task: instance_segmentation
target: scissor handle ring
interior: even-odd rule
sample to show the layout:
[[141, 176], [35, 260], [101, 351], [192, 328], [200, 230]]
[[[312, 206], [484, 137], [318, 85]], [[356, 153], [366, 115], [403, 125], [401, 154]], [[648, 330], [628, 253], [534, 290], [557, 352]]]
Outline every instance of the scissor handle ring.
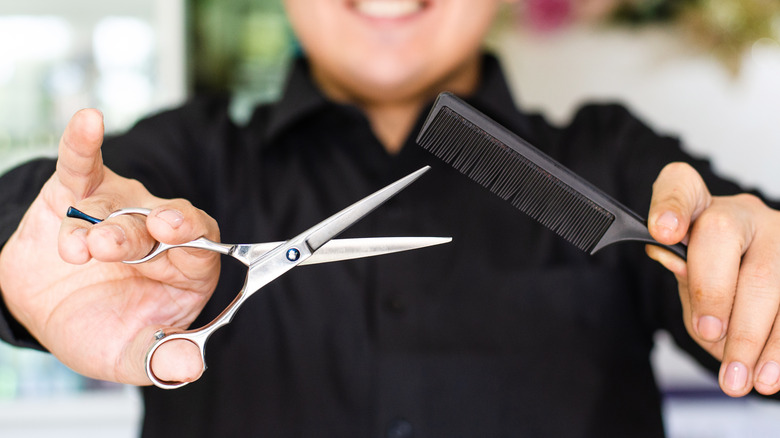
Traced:
[[[156, 240], [154, 245], [148, 254], [140, 259], [123, 261], [126, 264], [137, 264], [145, 262], [155, 257], [173, 246], [171, 245], [164, 244]], [[147, 216], [150, 214], [151, 210], [146, 208], [136, 207], [131, 207], [125, 208], [113, 212], [106, 217], [107, 220], [121, 215], [136, 214]]]
[[[212, 241], [205, 237], [201, 237], [181, 244], [169, 244], [156, 241], [149, 253], [140, 259], [125, 261], [122, 263], [129, 264], [139, 264], [151, 260], [169, 249], [174, 248], [184, 247], [204, 249], [216, 252], [222, 254], [229, 254], [234, 250], [235, 245], [221, 243]], [[146, 208], [134, 207], [129, 208], [125, 208], [112, 212], [106, 219], [128, 214], [138, 214], [146, 216], [150, 214], [151, 210]]]
[[138, 207], [131, 207], [127, 208], [123, 208], [115, 211], [108, 215], [105, 219], [109, 219], [117, 216], [131, 214], [138, 214], [142, 215], [147, 216], [151, 213], [150, 209]]
[[166, 334], [164, 330], [160, 329], [155, 334], [155, 340], [146, 355], [146, 373], [148, 377], [154, 385], [162, 389], [175, 389], [186, 385], [191, 382], [178, 382], [166, 381], [158, 378], [154, 373], [152, 369], [152, 358], [159, 347], [168, 342], [181, 339], [192, 343], [198, 347], [201, 356], [202, 368], [201, 372], [205, 372], [206, 368], [205, 349], [207, 334], [201, 331], [195, 331]]

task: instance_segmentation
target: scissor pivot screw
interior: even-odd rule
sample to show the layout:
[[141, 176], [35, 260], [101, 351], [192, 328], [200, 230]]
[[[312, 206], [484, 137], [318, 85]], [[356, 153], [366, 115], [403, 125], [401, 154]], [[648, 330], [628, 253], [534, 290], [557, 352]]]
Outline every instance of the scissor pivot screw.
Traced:
[[291, 248], [287, 250], [286, 256], [289, 261], [293, 262], [298, 260], [300, 256], [300, 251], [295, 248]]

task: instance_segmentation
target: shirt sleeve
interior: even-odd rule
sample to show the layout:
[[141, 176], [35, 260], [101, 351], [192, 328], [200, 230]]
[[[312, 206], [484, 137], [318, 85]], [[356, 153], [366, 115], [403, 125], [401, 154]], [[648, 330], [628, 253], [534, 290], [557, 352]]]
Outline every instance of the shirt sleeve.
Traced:
[[227, 163], [236, 133], [236, 126], [229, 118], [227, 100], [212, 98], [203, 98], [194, 100], [179, 108], [159, 113], [141, 121], [123, 135], [106, 139], [103, 149], [104, 163], [120, 176], [139, 180], [153, 195], [163, 198], [185, 198], [200, 208], [208, 210], [220, 188], [219, 182], [229, 168]]
[[[14, 169], [0, 177], [0, 203], [3, 207], [0, 211], [0, 250], [17, 228], [23, 216], [38, 194], [43, 185], [53, 173], [55, 168], [55, 161], [50, 159], [42, 159], [29, 162]], [[4, 299], [0, 299], [0, 339], [16, 346], [43, 349], [30, 333], [10, 314]], [[0, 289], [0, 298], [2, 298], [2, 293]]]
[[[708, 160], [689, 154], [678, 138], [658, 133], [642, 122], [621, 105], [590, 105], [585, 107], [575, 116], [567, 135], [586, 145], [578, 159], [588, 161], [590, 156], [597, 156], [602, 165], [594, 164], [585, 168], [611, 195], [642, 216], [646, 217], [652, 194], [652, 185], [663, 167], [671, 162], [685, 162], [693, 166], [702, 177], [711, 193], [717, 197], [744, 192], [749, 192], [761, 197], [770, 207], [779, 208], [778, 200], [771, 200], [754, 190], [747, 190], [735, 182], [717, 174]], [[648, 258], [642, 250], [623, 253], [634, 276], [638, 314], [650, 334], [658, 329], [669, 331], [677, 345], [716, 375], [721, 364], [694, 341], [685, 329], [676, 279], [658, 263]]]

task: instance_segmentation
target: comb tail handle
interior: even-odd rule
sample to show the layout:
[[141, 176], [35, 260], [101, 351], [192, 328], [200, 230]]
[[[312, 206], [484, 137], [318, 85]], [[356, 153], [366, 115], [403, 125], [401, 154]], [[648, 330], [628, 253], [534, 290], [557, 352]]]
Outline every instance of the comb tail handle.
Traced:
[[613, 211], [615, 215], [615, 219], [601, 238], [589, 253], [594, 254], [601, 249], [614, 243], [630, 241], [642, 242], [660, 247], [668, 250], [687, 261], [687, 247], [683, 244], [679, 243], [674, 245], [665, 245], [658, 242], [652, 238], [648, 230], [646, 221], [632, 211], [624, 207]]

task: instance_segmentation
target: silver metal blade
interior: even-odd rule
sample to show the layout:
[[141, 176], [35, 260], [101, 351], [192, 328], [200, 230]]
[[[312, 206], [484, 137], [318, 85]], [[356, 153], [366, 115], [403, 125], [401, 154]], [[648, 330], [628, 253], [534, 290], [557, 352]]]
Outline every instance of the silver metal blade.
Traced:
[[381, 255], [438, 245], [451, 242], [452, 238], [448, 237], [381, 237], [376, 238], [337, 239], [329, 241], [318, 250], [308, 259], [302, 262], [300, 265], [324, 263]]
[[[329, 241], [299, 265], [305, 265], [334, 262], [393, 253], [433, 246], [450, 242], [453, 238], [447, 237], [378, 237], [370, 238], [334, 239]], [[253, 257], [258, 257], [284, 243], [283, 241], [254, 244], [252, 250]]]
[[335, 214], [300, 235], [306, 236], [306, 242], [312, 252], [316, 251], [320, 248], [328, 241], [346, 229], [371, 212], [410, 184], [431, 168], [426, 166], [406, 176], [368, 196]]

